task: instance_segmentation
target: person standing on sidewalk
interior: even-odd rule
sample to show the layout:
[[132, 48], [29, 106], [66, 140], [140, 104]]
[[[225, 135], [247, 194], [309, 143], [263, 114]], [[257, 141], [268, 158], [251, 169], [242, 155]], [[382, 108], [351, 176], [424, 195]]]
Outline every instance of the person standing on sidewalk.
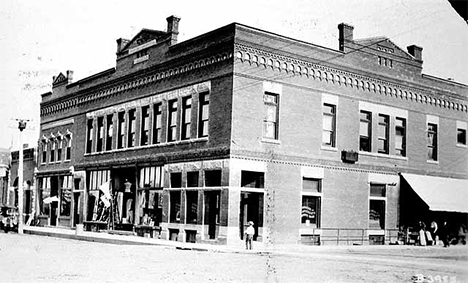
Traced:
[[450, 246], [449, 239], [449, 230], [448, 223], [445, 221], [443, 225], [439, 231], [439, 235], [441, 240], [443, 241], [444, 247], [448, 247]]
[[245, 232], [246, 248], [247, 250], [251, 250], [252, 248], [252, 243], [253, 237], [255, 233], [254, 224], [252, 221], [249, 221], [248, 224], [249, 225]]
[[432, 238], [432, 245], [437, 245], [437, 240], [436, 235], [438, 231], [438, 226], [436, 222], [437, 221], [432, 221], [430, 225], [430, 231]]

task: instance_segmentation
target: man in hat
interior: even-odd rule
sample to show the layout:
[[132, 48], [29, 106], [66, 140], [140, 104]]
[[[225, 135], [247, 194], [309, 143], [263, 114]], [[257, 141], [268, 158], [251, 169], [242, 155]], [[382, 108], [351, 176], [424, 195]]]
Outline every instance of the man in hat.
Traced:
[[251, 251], [252, 247], [252, 240], [255, 233], [254, 224], [252, 221], [249, 221], [248, 224], [249, 225], [247, 229], [245, 231], [246, 249], [248, 250], [250, 249]]

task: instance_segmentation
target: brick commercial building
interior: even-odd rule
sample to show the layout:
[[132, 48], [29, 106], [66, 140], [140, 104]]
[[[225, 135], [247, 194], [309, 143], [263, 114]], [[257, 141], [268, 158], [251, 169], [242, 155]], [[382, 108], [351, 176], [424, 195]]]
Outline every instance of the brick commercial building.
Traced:
[[[36, 168], [36, 162], [37, 158], [36, 153], [36, 148], [24, 148], [23, 151], [23, 207], [24, 223], [28, 223], [30, 219], [32, 220], [36, 210], [38, 200], [35, 196], [36, 191], [35, 186], [35, 178], [34, 176]], [[13, 151], [11, 154], [11, 171], [10, 169], [11, 177], [11, 188], [9, 196], [9, 205], [18, 206], [18, 197], [19, 179], [18, 175], [19, 159], [19, 151]]]
[[0, 206], [8, 204], [8, 195], [9, 177], [11, 164], [10, 155], [10, 150], [8, 149], [0, 148]]
[[[52, 91], [42, 95], [38, 169], [38, 197], [50, 203], [48, 210], [44, 205], [41, 215], [48, 224], [71, 227], [84, 222], [87, 229], [113, 229], [180, 241], [241, 245], [248, 220], [256, 223], [254, 240], [269, 243], [381, 243], [395, 240], [399, 227], [415, 225], [414, 221], [449, 218], [466, 223], [468, 209], [458, 196], [467, 194], [468, 167], [466, 137], [468, 114], [468, 87], [462, 84], [422, 74], [422, 48], [412, 44], [405, 52], [385, 37], [357, 40], [353, 39], [353, 26], [339, 24], [339, 50], [330, 49], [234, 23], [177, 44], [179, 18], [172, 16], [167, 19], [167, 32], [143, 29], [131, 40], [117, 39], [116, 67], [75, 82], [71, 70], [54, 77]], [[439, 182], [451, 191], [431, 185]], [[407, 191], [409, 202], [401, 198]]]

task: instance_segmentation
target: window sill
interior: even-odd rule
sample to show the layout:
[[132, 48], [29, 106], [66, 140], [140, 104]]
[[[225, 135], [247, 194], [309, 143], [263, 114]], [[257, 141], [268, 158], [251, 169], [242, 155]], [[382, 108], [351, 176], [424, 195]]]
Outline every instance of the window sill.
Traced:
[[399, 156], [395, 155], [391, 155], [387, 154], [378, 153], [363, 151], [359, 151], [359, 155], [366, 156], [370, 156], [382, 158], [397, 159], [397, 160], [408, 161], [408, 157]]
[[301, 223], [301, 227], [299, 230], [300, 235], [320, 235], [322, 234], [322, 230], [319, 228], [315, 228], [311, 225], [309, 226], [305, 226], [305, 224]]
[[336, 147], [326, 146], [322, 145], [320, 149], [325, 151], [338, 152], [338, 149]]
[[146, 61], [149, 59], [149, 55], [145, 55], [143, 56], [138, 58], [133, 61], [134, 66], [135, 65]]
[[464, 148], [468, 148], [468, 146], [464, 144], [456, 144], [457, 147]]
[[427, 160], [427, 163], [430, 164], [438, 165], [439, 163], [439, 161], [429, 160]]
[[266, 143], [276, 144], [280, 145], [281, 143], [281, 141], [276, 139], [273, 139], [262, 137], [261, 142]]

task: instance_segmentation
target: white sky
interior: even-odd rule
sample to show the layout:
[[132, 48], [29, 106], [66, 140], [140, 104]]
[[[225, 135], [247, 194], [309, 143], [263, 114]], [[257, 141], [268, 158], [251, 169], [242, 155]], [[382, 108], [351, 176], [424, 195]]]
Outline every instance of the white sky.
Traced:
[[60, 1], [56, 0], [30, 1], [23, 0], [3, 1], [0, 12], [0, 147], [17, 149], [19, 133], [15, 118], [32, 119], [24, 133], [23, 142], [32, 146], [37, 144], [39, 125], [39, 105], [42, 94], [51, 90], [52, 76], [68, 70], [74, 70], [74, 81], [115, 66], [116, 39], [122, 37], [130, 39], [143, 28], [166, 30], [166, 17], [173, 15], [181, 16], [179, 42], [234, 22], [240, 23], [293, 38], [332, 48], [338, 49], [338, 24], [344, 22], [354, 25], [354, 39], [378, 36], [386, 36], [404, 50], [409, 45], [415, 44], [423, 47], [423, 73], [451, 79], [468, 85], [468, 26], [452, 8], [447, 0], [314, 0], [294, 0], [290, 1], [272, 0], [245, 1], [186, 0], [158, 1], [139, 0], [131, 1], [103, 0]]

